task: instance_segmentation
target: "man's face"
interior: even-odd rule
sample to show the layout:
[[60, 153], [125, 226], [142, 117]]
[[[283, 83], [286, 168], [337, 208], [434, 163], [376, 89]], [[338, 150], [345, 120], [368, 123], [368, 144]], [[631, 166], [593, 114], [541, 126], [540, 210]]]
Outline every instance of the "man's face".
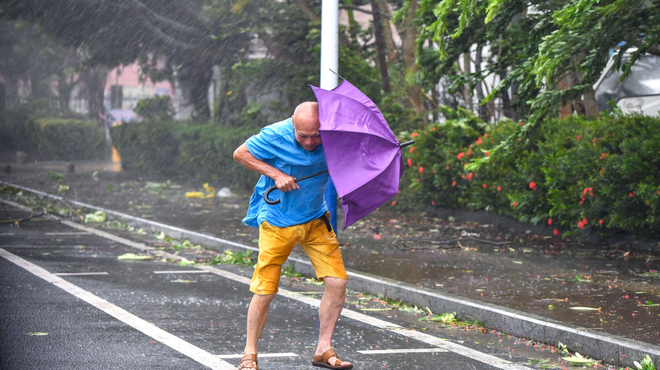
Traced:
[[318, 128], [319, 128], [318, 124], [302, 124], [304, 123], [297, 124], [294, 120], [293, 124], [295, 135], [296, 140], [305, 150], [309, 151], [313, 151], [317, 146], [321, 144], [321, 139], [320, 134]]

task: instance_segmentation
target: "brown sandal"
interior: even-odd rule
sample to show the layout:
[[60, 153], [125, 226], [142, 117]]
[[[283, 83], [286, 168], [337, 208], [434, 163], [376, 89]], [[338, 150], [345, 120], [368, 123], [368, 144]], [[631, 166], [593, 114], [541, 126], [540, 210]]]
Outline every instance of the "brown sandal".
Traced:
[[245, 354], [241, 360], [241, 361], [237, 369], [238, 370], [247, 369], [251, 369], [258, 370], [257, 359], [257, 354]]
[[[352, 369], [354, 365], [347, 365], [341, 366], [342, 360], [338, 356], [334, 350], [330, 348], [321, 356], [314, 356], [312, 363], [313, 367], [314, 366], [330, 369], [345, 370]], [[334, 365], [329, 363], [329, 359], [333, 357], [337, 358]]]

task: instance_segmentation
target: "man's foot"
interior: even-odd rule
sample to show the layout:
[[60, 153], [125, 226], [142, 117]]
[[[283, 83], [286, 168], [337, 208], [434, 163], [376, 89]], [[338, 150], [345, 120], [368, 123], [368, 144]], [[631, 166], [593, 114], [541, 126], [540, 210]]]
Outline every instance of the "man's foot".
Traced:
[[330, 369], [345, 370], [352, 369], [353, 365], [348, 362], [342, 361], [338, 356], [334, 350], [331, 348], [325, 352], [321, 355], [314, 356], [314, 360], [312, 361], [312, 365], [318, 367]]
[[238, 367], [238, 370], [258, 370], [257, 359], [257, 354], [245, 354], [241, 360], [241, 361]]

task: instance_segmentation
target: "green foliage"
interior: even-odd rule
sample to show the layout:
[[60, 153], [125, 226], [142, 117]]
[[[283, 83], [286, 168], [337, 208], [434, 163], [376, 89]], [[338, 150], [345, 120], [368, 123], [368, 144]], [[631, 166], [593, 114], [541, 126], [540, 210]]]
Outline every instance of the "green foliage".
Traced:
[[201, 181], [209, 181], [231, 187], [251, 189], [259, 176], [233, 161], [233, 153], [245, 140], [259, 131], [259, 127], [245, 120], [246, 126], [221, 126], [215, 123], [195, 124], [162, 120], [146, 121], [136, 124], [125, 124], [111, 128], [112, 139], [122, 159], [122, 166], [124, 170], [144, 173], [159, 174], [175, 178], [195, 178]]
[[217, 255], [214, 260], [210, 263], [211, 265], [220, 264], [246, 265], [250, 266], [254, 266], [256, 264], [252, 259], [252, 250], [248, 250], [244, 252], [232, 252], [231, 250], [227, 250], [221, 255]]
[[645, 355], [647, 356], [641, 361], [641, 363], [637, 361], [633, 361], [636, 368], [636, 370], [654, 370], [656, 369], [654, 364], [653, 361], [649, 355]]
[[134, 110], [136, 114], [147, 120], [160, 119], [172, 119], [175, 113], [173, 109], [171, 99], [169, 95], [161, 95], [140, 100], [137, 104]]
[[[582, 99], [583, 94], [588, 94], [606, 66], [611, 50], [615, 50], [615, 69], [622, 68], [624, 79], [640, 55], [647, 53], [660, 55], [660, 8], [657, 1], [576, 0], [562, 1], [533, 0], [524, 2], [513, 0], [425, 0], [420, 2], [416, 23], [421, 34], [417, 37], [421, 60], [425, 61], [421, 66], [422, 74], [434, 82], [444, 77], [453, 82], [452, 90], [455, 91], [466, 85], [472, 88], [489, 75], [501, 76], [501, 81], [482, 102], [490, 102], [511, 90], [517, 99], [514, 109], [524, 117], [528, 127], [505, 139], [503, 144], [492, 150], [493, 158], [506, 161], [502, 157], [522, 149], [521, 145], [538, 133], [545, 118], [553, 115], [561, 104]], [[462, 74], [454, 70], [460, 57], [476, 45], [489, 45], [491, 52], [481, 73]], [[427, 40], [433, 40], [438, 46], [438, 50], [425, 50]], [[481, 159], [471, 165], [470, 169], [474, 170], [487, 163], [488, 159]], [[628, 60], [622, 56], [633, 47], [637, 48]], [[437, 54], [437, 62], [429, 62], [428, 54]]]
[[179, 142], [179, 154], [173, 164], [182, 175], [195, 178], [201, 181], [211, 180], [224, 186], [235, 187], [243, 189], [253, 188], [259, 175], [248, 170], [233, 160], [233, 152], [251, 136], [259, 132], [259, 128], [251, 127], [225, 127], [210, 123], [203, 125], [181, 125], [176, 137]]
[[489, 157], [491, 149], [507, 138], [523, 129], [520, 125], [506, 120], [487, 127], [471, 125], [469, 117], [457, 115], [447, 120], [446, 124], [429, 126], [414, 134], [416, 142], [406, 155], [412, 167], [405, 173], [413, 191], [403, 195], [406, 200], [419, 204], [492, 211], [514, 217], [522, 221], [535, 223], [551, 221], [556, 230], [579, 233], [588, 230], [605, 234], [622, 231], [640, 237], [651, 237], [660, 231], [660, 173], [656, 170], [660, 164], [660, 119], [636, 114], [625, 115], [619, 112], [605, 113], [597, 120], [576, 116], [563, 120], [550, 120], [544, 123], [535, 140], [524, 144], [519, 156], [509, 156], [488, 162], [476, 171], [469, 172], [464, 169], [471, 157]]
[[26, 109], [18, 110], [6, 110], [0, 117], [0, 146], [4, 148], [31, 152], [36, 145], [35, 142], [36, 132], [34, 124], [29, 118], [29, 111]]
[[109, 157], [110, 153], [109, 147], [106, 142], [104, 130], [98, 126], [96, 122], [72, 119], [46, 118], [38, 119], [34, 122], [36, 137], [37, 150], [40, 154], [49, 158], [66, 160], [83, 159], [100, 159]]
[[126, 123], [110, 129], [113, 143], [122, 158], [122, 169], [129, 171], [148, 173], [157, 173], [169, 176], [177, 174], [176, 162], [179, 152], [179, 142], [174, 134], [175, 124], [168, 120], [146, 120], [136, 124]]
[[281, 274], [282, 276], [291, 277], [300, 277], [304, 276], [302, 274], [295, 271], [295, 267], [293, 264], [289, 264], [288, 266], [282, 268]]

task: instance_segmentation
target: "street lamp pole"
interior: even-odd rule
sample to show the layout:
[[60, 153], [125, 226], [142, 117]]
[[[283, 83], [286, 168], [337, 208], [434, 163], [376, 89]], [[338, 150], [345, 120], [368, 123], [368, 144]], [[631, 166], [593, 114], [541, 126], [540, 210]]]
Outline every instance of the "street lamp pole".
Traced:
[[[331, 90], [338, 85], [338, 18], [338, 0], [322, 0], [321, 48], [320, 67], [320, 86], [322, 89]], [[337, 223], [337, 193], [331, 178], [329, 180], [325, 192], [324, 197], [331, 215], [331, 222], [334, 230], [338, 234]]]

